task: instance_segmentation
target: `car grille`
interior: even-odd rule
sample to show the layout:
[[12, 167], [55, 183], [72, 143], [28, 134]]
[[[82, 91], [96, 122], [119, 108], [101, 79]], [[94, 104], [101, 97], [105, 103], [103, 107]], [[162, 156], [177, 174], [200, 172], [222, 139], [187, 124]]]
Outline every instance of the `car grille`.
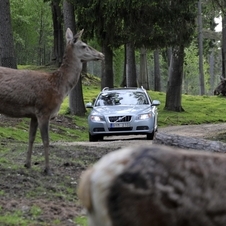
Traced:
[[132, 127], [125, 127], [127, 128], [123, 127], [125, 128], [109, 128], [109, 131], [125, 131], [123, 132], [128, 131], [130, 131], [134, 128]]
[[132, 116], [110, 116], [109, 119], [110, 122], [127, 122], [131, 121]]

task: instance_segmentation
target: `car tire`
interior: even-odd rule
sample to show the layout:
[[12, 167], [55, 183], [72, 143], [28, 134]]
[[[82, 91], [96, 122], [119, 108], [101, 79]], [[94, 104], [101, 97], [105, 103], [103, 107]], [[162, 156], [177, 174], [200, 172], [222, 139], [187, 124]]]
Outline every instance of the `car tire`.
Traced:
[[89, 132], [89, 141], [92, 142], [103, 141], [103, 136], [101, 135], [91, 135]]
[[154, 138], [155, 132], [154, 129], [152, 133], [148, 133], [147, 136], [147, 140], [153, 140]]

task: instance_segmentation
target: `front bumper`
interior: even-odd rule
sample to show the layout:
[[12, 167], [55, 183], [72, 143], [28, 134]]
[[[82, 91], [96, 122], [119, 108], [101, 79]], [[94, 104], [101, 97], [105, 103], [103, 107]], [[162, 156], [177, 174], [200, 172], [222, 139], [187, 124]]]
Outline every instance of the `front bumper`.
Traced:
[[117, 135], [142, 134], [153, 133], [153, 131], [157, 129], [155, 125], [155, 121], [153, 117], [145, 120], [135, 120], [128, 122], [114, 122], [114, 123], [106, 121], [94, 122], [89, 119], [89, 133], [92, 135], [101, 135], [106, 136]]

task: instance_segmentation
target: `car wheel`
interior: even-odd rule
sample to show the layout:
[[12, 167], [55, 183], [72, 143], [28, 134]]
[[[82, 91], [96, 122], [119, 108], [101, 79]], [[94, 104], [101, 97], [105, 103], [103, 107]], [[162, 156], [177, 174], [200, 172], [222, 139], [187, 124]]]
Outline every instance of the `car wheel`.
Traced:
[[101, 141], [103, 141], [103, 136], [101, 135], [91, 135], [89, 132], [89, 141], [92, 142], [96, 142], [100, 140]]
[[99, 135], [98, 138], [99, 141], [103, 141], [103, 138], [105, 138], [101, 135]]
[[98, 136], [96, 135], [91, 135], [89, 132], [89, 141], [92, 142], [97, 142], [98, 140]]
[[153, 133], [148, 133], [147, 136], [147, 140], [153, 140], [155, 133], [155, 131], [151, 132]]

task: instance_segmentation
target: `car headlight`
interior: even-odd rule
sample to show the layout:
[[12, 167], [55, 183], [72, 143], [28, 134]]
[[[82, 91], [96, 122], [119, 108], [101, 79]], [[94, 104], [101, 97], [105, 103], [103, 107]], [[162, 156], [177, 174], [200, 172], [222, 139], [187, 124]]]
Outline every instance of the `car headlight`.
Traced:
[[150, 113], [146, 113], [148, 114], [144, 114], [138, 115], [138, 118], [139, 120], [143, 120], [148, 119], [152, 117], [152, 114]]
[[102, 117], [96, 115], [92, 115], [91, 114], [90, 119], [95, 122], [99, 122], [102, 121]]

